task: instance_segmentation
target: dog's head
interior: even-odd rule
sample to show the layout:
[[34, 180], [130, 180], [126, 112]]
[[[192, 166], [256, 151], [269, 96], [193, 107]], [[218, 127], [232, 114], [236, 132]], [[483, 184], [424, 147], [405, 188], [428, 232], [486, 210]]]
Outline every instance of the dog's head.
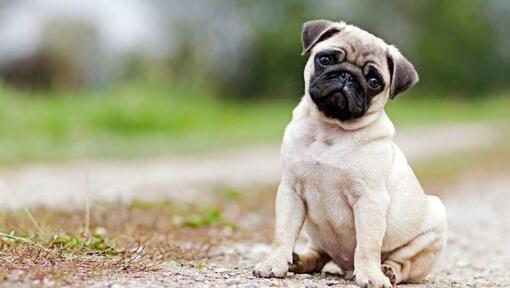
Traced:
[[304, 23], [302, 34], [303, 54], [311, 52], [305, 70], [305, 91], [311, 98], [318, 108], [326, 117], [343, 121], [347, 121], [359, 118], [369, 113], [381, 111], [388, 98], [392, 99], [399, 94], [414, 86], [418, 81], [418, 75], [412, 64], [393, 46], [387, 44], [379, 38], [357, 27], [340, 22], [335, 22], [324, 20], [315, 20]]

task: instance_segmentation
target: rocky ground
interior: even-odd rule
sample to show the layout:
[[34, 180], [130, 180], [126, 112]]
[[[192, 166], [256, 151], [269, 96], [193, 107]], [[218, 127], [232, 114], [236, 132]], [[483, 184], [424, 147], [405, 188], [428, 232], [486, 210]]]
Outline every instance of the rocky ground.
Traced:
[[[398, 135], [397, 141], [413, 164], [433, 161], [432, 170], [426, 164], [418, 165], [426, 190], [440, 196], [447, 207], [449, 226], [448, 246], [437, 266], [426, 282], [416, 285], [398, 285], [404, 287], [510, 287], [510, 208], [510, 165], [505, 165], [510, 155], [500, 155], [498, 150], [486, 153], [503, 142], [505, 135], [492, 125], [455, 125], [404, 131]], [[226, 188], [255, 192], [242, 187], [268, 186], [276, 184], [279, 176], [278, 149], [274, 145], [189, 157], [176, 157], [151, 161], [107, 163], [98, 162], [45, 165], [41, 164], [0, 170], [0, 206], [17, 208], [43, 204], [50, 207], [77, 207], [87, 201], [142, 198], [146, 200], [170, 199], [188, 202], [206, 202], [210, 192]], [[251, 196], [246, 202], [260, 202], [260, 198], [268, 199], [256, 205], [242, 205], [234, 209], [251, 210], [232, 214], [229, 220], [239, 226], [243, 236], [229, 234], [221, 245], [213, 246], [206, 256], [185, 261], [167, 260], [152, 271], [120, 272], [68, 282], [50, 278], [42, 282], [21, 280], [23, 272], [14, 271], [3, 285], [7, 287], [53, 286], [92, 287], [355, 287], [353, 282], [343, 280], [336, 268], [330, 265], [323, 273], [295, 275], [290, 272], [285, 279], [259, 279], [251, 275], [252, 267], [269, 253], [273, 217], [272, 210], [274, 192]], [[184, 247], [194, 242], [194, 237], [178, 244]], [[458, 172], [452, 163], [464, 166], [462, 172]], [[475, 162], [464, 160], [475, 155]], [[456, 171], [456, 177], [446, 176]], [[304, 244], [302, 240], [298, 244], [298, 249]]]
[[[510, 287], [510, 246], [508, 242], [510, 231], [510, 211], [509, 207], [510, 179], [507, 174], [484, 181], [474, 180], [469, 176], [455, 184], [445, 188], [447, 195], [442, 197], [448, 210], [449, 232], [448, 246], [436, 268], [424, 283], [415, 285], [399, 285], [399, 287]], [[84, 286], [101, 287], [236, 287], [356, 287], [353, 282], [343, 280], [339, 275], [323, 273], [313, 275], [288, 273], [287, 279], [256, 279], [251, 273], [253, 266], [269, 252], [270, 246], [266, 243], [239, 243], [232, 246], [218, 248], [217, 254], [223, 256], [216, 258], [216, 262], [191, 265], [182, 265], [175, 262], [165, 263], [158, 272], [136, 273], [132, 275], [102, 279], [83, 283]], [[333, 268], [328, 272], [339, 272]]]

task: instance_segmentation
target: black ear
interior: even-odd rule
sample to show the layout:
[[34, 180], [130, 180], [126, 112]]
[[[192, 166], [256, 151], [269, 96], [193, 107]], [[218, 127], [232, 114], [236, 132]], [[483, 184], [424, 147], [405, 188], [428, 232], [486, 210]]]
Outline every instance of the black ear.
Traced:
[[409, 89], [415, 85], [419, 81], [419, 77], [417, 72], [414, 67], [394, 46], [390, 46], [387, 57], [388, 65], [391, 77], [391, 85], [389, 95], [391, 99], [395, 98], [399, 94]]
[[338, 23], [326, 20], [319, 19], [321, 20], [312, 20], [304, 23], [302, 31], [302, 47], [303, 45], [302, 55], [303, 55], [310, 51], [317, 43], [326, 39], [330, 37], [334, 34], [340, 31], [343, 23]]

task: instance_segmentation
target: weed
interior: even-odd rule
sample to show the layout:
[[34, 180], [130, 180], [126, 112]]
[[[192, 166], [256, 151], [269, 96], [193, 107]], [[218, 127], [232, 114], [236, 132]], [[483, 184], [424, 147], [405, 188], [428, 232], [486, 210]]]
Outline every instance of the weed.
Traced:
[[[61, 284], [74, 283], [94, 277], [106, 277], [115, 274], [150, 271], [157, 270], [160, 263], [170, 260], [186, 263], [197, 260], [202, 262], [211, 257], [211, 249], [234, 238], [232, 227], [222, 216], [224, 199], [213, 201], [210, 206], [187, 204], [178, 205], [170, 201], [152, 202], [134, 201], [128, 204], [95, 203], [88, 209], [73, 211], [62, 209], [48, 209], [43, 207], [13, 211], [5, 210], [0, 212], [0, 232], [0, 240], [0, 285], [31, 281], [56, 281]], [[180, 216], [182, 221], [175, 221]]]

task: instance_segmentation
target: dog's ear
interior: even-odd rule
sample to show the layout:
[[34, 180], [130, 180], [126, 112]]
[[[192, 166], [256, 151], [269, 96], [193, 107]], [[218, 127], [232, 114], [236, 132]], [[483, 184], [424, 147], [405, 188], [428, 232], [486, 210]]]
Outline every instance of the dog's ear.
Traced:
[[303, 45], [302, 55], [303, 55], [310, 51], [317, 43], [326, 39], [330, 37], [341, 30], [341, 27], [346, 24], [342, 22], [340, 23], [319, 19], [321, 20], [314, 20], [308, 21], [303, 24], [302, 33], [302, 47]]
[[415, 85], [419, 81], [419, 77], [417, 72], [414, 67], [401, 53], [397, 48], [391, 45], [389, 48], [387, 55], [387, 61], [391, 79], [390, 82], [390, 90], [389, 95], [392, 100], [399, 94], [409, 89]]

